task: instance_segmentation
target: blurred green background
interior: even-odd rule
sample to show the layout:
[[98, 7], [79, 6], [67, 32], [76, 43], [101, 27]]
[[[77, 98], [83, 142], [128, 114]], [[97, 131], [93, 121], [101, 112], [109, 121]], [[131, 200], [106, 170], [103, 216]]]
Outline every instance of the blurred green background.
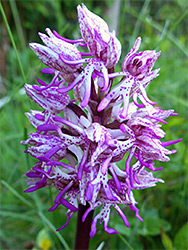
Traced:
[[[25, 147], [19, 142], [27, 137], [27, 133], [34, 131], [24, 114], [30, 110], [39, 108], [24, 94], [23, 87], [25, 83], [36, 84], [36, 77], [44, 79], [41, 73], [42, 64], [28, 46], [28, 42], [40, 42], [37, 32], [44, 32], [46, 27], [54, 29], [66, 38], [79, 38], [80, 34], [77, 19], [76, 5], [82, 2], [92, 11], [101, 16], [109, 23], [110, 27], [116, 29], [116, 34], [122, 44], [122, 53], [118, 70], [126, 54], [133, 44], [137, 36], [142, 36], [141, 50], [148, 49], [154, 49], [163, 51], [154, 68], [161, 68], [159, 77], [152, 81], [148, 87], [148, 96], [164, 109], [173, 109], [180, 114], [168, 119], [168, 124], [162, 126], [166, 134], [165, 140], [175, 140], [183, 137], [183, 142], [168, 148], [174, 148], [179, 151], [171, 157], [171, 161], [167, 163], [156, 163], [157, 168], [163, 165], [164, 169], [154, 175], [165, 180], [165, 184], [159, 184], [153, 188], [134, 192], [140, 211], [140, 215], [144, 218], [144, 222], [140, 222], [134, 215], [127, 210], [125, 212], [131, 225], [128, 230], [117, 214], [112, 212], [110, 222], [110, 226], [118, 230], [121, 234], [111, 235], [104, 232], [103, 225], [97, 224], [98, 230], [94, 238], [90, 242], [90, 249], [96, 249], [103, 241], [103, 249], [188, 249], [188, 234], [187, 185], [188, 181], [187, 168], [188, 163], [187, 140], [187, 121], [188, 115], [187, 84], [188, 54], [187, 46], [188, 32], [188, 4], [186, 0], [158, 0], [134, 1], [130, 0], [124, 1], [98, 1], [94, 0], [88, 1], [57, 1], [53, 0], [45, 1], [22, 1], [8, 0], [2, 1], [0, 27], [0, 101], [1, 169], [1, 192], [0, 215], [1, 219], [0, 234], [1, 249], [40, 249], [44, 250], [57, 249], [72, 249], [74, 245], [76, 224], [76, 214], [70, 221], [69, 225], [59, 232], [55, 230], [66, 222], [66, 210], [62, 207], [51, 213], [47, 211], [52, 204], [56, 189], [42, 189], [32, 194], [25, 194], [26, 185], [22, 176], [36, 161], [24, 153]], [[3, 19], [2, 5], [10, 28], [9, 33]]]

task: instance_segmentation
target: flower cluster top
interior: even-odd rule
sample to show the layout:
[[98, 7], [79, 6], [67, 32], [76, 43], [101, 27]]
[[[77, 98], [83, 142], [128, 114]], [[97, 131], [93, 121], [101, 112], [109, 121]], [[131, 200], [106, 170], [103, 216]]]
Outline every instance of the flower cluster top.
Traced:
[[[147, 97], [145, 88], [158, 74], [159, 69], [152, 70], [160, 52], [150, 50], [138, 52], [142, 39], [139, 37], [123, 61], [120, 72], [115, 72], [115, 66], [120, 58], [121, 50], [121, 45], [114, 32], [110, 32], [105, 21], [90, 11], [83, 4], [78, 6], [78, 18], [81, 34], [81, 38], [77, 40], [71, 40], [61, 37], [56, 31], [52, 31], [47, 27], [46, 34], [38, 33], [44, 44], [33, 43], [29, 45], [39, 58], [48, 68], [43, 68], [42, 73], [52, 75], [52, 81], [48, 84], [37, 78], [39, 85], [25, 85], [25, 89], [28, 96], [44, 110], [42, 111], [32, 110], [26, 114], [32, 125], [38, 130], [28, 136], [30, 138], [21, 143], [31, 145], [26, 152], [38, 160], [34, 167], [25, 174], [27, 177], [26, 182], [29, 187], [25, 192], [32, 192], [44, 187], [55, 186], [57, 193], [53, 206], [48, 210], [51, 211], [62, 205], [67, 208], [67, 222], [59, 230], [66, 226], [73, 213], [78, 211], [79, 204], [90, 204], [82, 218], [83, 222], [90, 211], [98, 207], [97, 211], [91, 225], [90, 237], [95, 236], [97, 221], [104, 222], [104, 230], [110, 234], [118, 232], [114, 229], [108, 227], [110, 213], [112, 206], [118, 213], [128, 228], [129, 223], [123, 211], [129, 207], [135, 214], [138, 219], [142, 220], [138, 213], [133, 193], [134, 189], [142, 189], [154, 186], [164, 180], [153, 177], [152, 171], [163, 169], [154, 167], [154, 160], [165, 162], [170, 160], [168, 156], [176, 151], [169, 150], [165, 147], [178, 142], [181, 140], [166, 142], [161, 141], [165, 134], [160, 123], [166, 123], [165, 119], [171, 115], [175, 115], [174, 110], [163, 110]], [[120, 80], [117, 85], [113, 87], [113, 81], [117, 76]], [[73, 90], [74, 100], [67, 94]], [[85, 47], [88, 51], [80, 52], [80, 47]]]

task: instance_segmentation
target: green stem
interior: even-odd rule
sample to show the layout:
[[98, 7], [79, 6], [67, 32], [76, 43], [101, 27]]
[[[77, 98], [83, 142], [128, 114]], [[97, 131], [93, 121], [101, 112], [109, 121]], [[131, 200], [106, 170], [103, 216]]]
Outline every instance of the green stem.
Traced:
[[133, 250], [134, 250], [131, 246], [126, 240], [120, 233], [117, 234], [121, 240], [125, 243], [128, 248], [128, 249]]
[[9, 0], [10, 4], [14, 19], [16, 27], [17, 32], [19, 35], [20, 43], [22, 47], [23, 48], [24, 48], [26, 43], [25, 42], [24, 35], [20, 19], [17, 7], [16, 2], [15, 0]]
[[4, 21], [9, 35], [11, 41], [15, 52], [18, 63], [22, 77], [24, 81], [25, 83], [26, 81], [26, 79], [23, 69], [18, 53], [14, 39], [9, 25], [4, 11], [3, 8], [2, 4], [0, 2], [0, 10]]
[[131, 39], [132, 39], [131, 42], [132, 45], [136, 39], [136, 36], [137, 38], [141, 25], [142, 20], [141, 22], [141, 20], [144, 16], [145, 18], [146, 12], [151, 1], [152, 0], [145, 0], [145, 1], [140, 12], [136, 22], [135, 27], [133, 31]]

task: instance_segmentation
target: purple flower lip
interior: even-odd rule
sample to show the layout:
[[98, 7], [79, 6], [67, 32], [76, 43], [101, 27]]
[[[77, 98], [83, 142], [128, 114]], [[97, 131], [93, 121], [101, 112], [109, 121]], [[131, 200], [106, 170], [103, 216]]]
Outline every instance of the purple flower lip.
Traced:
[[[97, 61], [93, 59], [82, 59], [86, 61], [84, 62], [89, 62], [85, 67], [83, 71], [80, 74], [68, 87], [64, 88], [58, 90], [59, 93], [65, 93], [76, 87], [79, 92], [79, 89], [83, 87], [84, 89], [84, 94], [82, 98], [81, 107], [83, 108], [87, 106], [91, 95], [91, 79], [93, 72], [97, 70], [101, 70], [102, 75], [104, 80], [103, 83], [103, 85], [101, 91], [106, 91], [108, 87], [109, 82], [108, 73], [106, 68], [102, 62]], [[68, 63], [71, 63], [67, 61], [65, 61]]]
[[115, 100], [120, 97], [123, 100], [124, 104], [122, 111], [120, 115], [122, 118], [126, 118], [128, 105], [129, 97], [131, 89], [134, 83], [134, 78], [128, 73], [125, 74], [126, 78], [112, 89], [103, 99], [99, 104], [97, 109], [99, 112], [105, 109], [111, 101], [111, 100]]
[[183, 140], [182, 139], [181, 137], [180, 139], [172, 141], [163, 142], [161, 143], [163, 147], [164, 147], [175, 144]]
[[53, 33], [55, 36], [56, 37], [59, 39], [68, 43], [80, 43], [84, 41], [83, 38], [78, 39], [76, 40], [72, 40], [61, 37], [54, 29], [53, 32]]
[[47, 74], [55, 74], [55, 70], [51, 68], [43, 68], [41, 71], [42, 73]]

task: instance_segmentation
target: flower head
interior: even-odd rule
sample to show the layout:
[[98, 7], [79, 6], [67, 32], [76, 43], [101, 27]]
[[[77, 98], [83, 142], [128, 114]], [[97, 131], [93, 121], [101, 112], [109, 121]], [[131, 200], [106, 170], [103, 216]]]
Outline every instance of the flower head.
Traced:
[[[162, 167], [154, 168], [155, 161], [165, 162], [170, 160], [168, 156], [176, 151], [165, 148], [182, 140], [181, 139], [167, 142], [161, 141], [165, 135], [160, 123], [166, 123], [165, 119], [174, 114], [172, 109], [163, 111], [160, 107], [154, 107], [155, 103], [150, 100], [147, 96], [145, 88], [157, 75], [158, 70], [151, 71], [155, 62], [161, 52], [149, 51], [137, 52], [140, 46], [141, 38], [137, 39], [133, 47], [125, 58], [122, 65], [122, 72], [113, 73], [115, 65], [119, 59], [121, 47], [113, 31], [111, 34], [105, 21], [91, 12], [82, 4], [78, 9], [78, 17], [82, 38], [72, 41], [62, 37], [54, 31], [46, 30], [49, 36], [39, 33], [42, 40], [46, 46], [34, 43], [29, 44], [43, 63], [51, 68], [43, 69], [43, 73], [55, 75], [48, 85], [43, 80], [37, 79], [40, 86], [26, 84], [25, 89], [28, 96], [44, 110], [42, 111], [33, 110], [26, 114], [30, 122], [38, 131], [28, 134], [29, 138], [21, 143], [29, 146], [26, 152], [37, 159], [36, 164], [25, 174], [28, 188], [25, 192], [32, 192], [44, 187], [56, 187], [57, 195], [49, 211], [53, 210], [60, 206], [64, 206], [67, 210], [67, 222], [59, 230], [65, 227], [74, 213], [78, 211], [79, 205], [88, 206], [82, 217], [82, 222], [86, 219], [89, 213], [97, 208], [98, 212], [93, 219], [91, 224], [90, 237], [95, 235], [97, 228], [97, 219], [104, 223], [104, 230], [108, 233], [118, 233], [115, 229], [108, 227], [112, 206], [129, 228], [129, 222], [120, 206], [129, 208], [140, 221], [144, 220], [140, 217], [134, 196], [134, 189], [143, 189], [152, 187], [164, 180], [154, 177], [152, 172], [159, 171]], [[112, 89], [113, 77], [122, 76], [122, 80]], [[88, 53], [79, 52], [78, 46], [86, 46], [90, 52]], [[74, 98], [70, 99], [68, 92], [73, 88]], [[121, 168], [117, 165], [119, 161], [124, 161]], [[82, 59], [87, 54], [90, 58]], [[141, 104], [137, 101], [139, 97]], [[83, 68], [83, 63], [87, 64]]]

